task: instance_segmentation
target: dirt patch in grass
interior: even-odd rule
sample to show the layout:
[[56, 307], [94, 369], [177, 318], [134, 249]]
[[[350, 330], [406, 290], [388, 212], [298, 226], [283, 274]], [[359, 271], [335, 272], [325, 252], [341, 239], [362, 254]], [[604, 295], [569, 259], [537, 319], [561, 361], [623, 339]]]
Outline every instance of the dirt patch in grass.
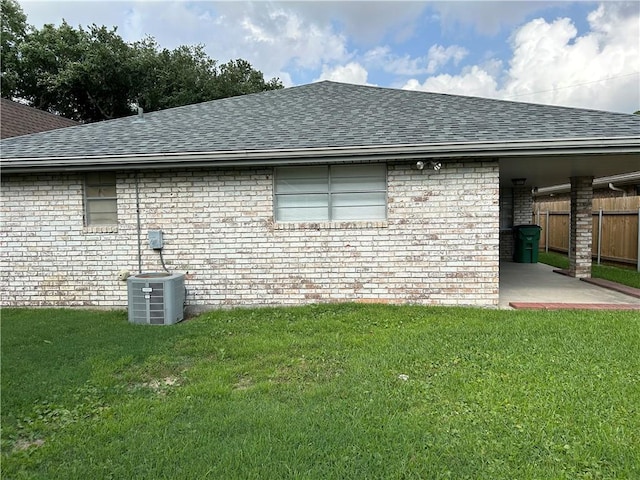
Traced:
[[254, 382], [251, 377], [245, 376], [243, 376], [239, 378], [239, 380], [233, 385], [233, 389], [242, 391], [243, 390], [247, 390], [254, 386]]
[[169, 376], [159, 379], [153, 379], [149, 381], [133, 385], [133, 390], [140, 388], [146, 388], [151, 390], [155, 393], [159, 395], [165, 395], [173, 388], [177, 387], [181, 385], [179, 379], [173, 376]]
[[18, 439], [15, 443], [13, 447], [13, 451], [22, 451], [27, 450], [33, 447], [41, 447], [46, 442], [42, 439], [29, 440], [25, 439]]

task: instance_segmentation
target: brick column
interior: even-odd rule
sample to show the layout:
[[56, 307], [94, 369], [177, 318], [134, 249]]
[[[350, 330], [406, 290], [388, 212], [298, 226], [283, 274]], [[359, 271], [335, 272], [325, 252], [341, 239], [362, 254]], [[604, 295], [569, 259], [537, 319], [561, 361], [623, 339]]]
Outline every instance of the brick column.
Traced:
[[514, 215], [513, 224], [515, 225], [532, 224], [533, 204], [533, 197], [531, 191], [531, 187], [523, 186], [521, 187], [513, 187], [513, 217]]
[[571, 177], [571, 235], [569, 249], [570, 262], [569, 267], [569, 272], [571, 276], [578, 278], [587, 278], [591, 277], [592, 254], [592, 215], [593, 177], [582, 177]]

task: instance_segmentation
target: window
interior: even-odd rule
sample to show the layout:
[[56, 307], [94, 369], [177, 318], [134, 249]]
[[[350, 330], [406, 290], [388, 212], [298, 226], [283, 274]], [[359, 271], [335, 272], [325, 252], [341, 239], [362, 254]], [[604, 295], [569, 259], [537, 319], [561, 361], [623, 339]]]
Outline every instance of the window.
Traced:
[[346, 165], [283, 167], [276, 169], [275, 178], [275, 221], [285, 222], [300, 221], [339, 221], [382, 220], [386, 219], [386, 166], [382, 164], [368, 164], [364, 165]]
[[88, 173], [85, 178], [85, 223], [88, 226], [101, 225], [112, 225], [117, 224], [116, 178], [115, 172], [99, 172], [97, 173]]
[[500, 197], [500, 210], [499, 214], [500, 226], [500, 230], [509, 230], [513, 227], [514, 203], [513, 189], [509, 188], [501, 188], [499, 193]]

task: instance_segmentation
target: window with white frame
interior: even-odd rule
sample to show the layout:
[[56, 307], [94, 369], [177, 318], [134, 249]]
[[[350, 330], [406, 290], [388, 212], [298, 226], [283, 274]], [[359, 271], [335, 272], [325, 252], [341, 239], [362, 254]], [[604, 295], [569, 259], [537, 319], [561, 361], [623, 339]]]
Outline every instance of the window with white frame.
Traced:
[[92, 172], [85, 175], [84, 201], [85, 211], [85, 226], [108, 225], [113, 225], [117, 224], [116, 176], [114, 172]]
[[338, 221], [381, 220], [386, 219], [387, 202], [386, 179], [386, 164], [361, 164], [359, 165], [334, 165], [283, 167], [277, 168], [275, 174], [275, 220], [281, 222]]

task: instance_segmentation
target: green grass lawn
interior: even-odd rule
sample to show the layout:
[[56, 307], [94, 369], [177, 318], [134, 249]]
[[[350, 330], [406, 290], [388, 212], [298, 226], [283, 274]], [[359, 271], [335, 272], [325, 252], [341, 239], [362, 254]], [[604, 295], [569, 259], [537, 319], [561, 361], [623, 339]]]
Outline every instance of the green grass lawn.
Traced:
[[[637, 288], [640, 288], [640, 273], [636, 269], [603, 265], [599, 265], [593, 264], [592, 269], [592, 276], [595, 278], [601, 278]], [[539, 262], [551, 265], [555, 267], [565, 269], [569, 268], [569, 260], [566, 255], [554, 252], [539, 252]]]
[[1, 326], [2, 370], [2, 478], [15, 479], [626, 479], [640, 478], [640, 320], [636, 312], [576, 311], [541, 312], [344, 304], [272, 309], [242, 309], [212, 312], [170, 327], [129, 325], [125, 312], [3, 309]]

